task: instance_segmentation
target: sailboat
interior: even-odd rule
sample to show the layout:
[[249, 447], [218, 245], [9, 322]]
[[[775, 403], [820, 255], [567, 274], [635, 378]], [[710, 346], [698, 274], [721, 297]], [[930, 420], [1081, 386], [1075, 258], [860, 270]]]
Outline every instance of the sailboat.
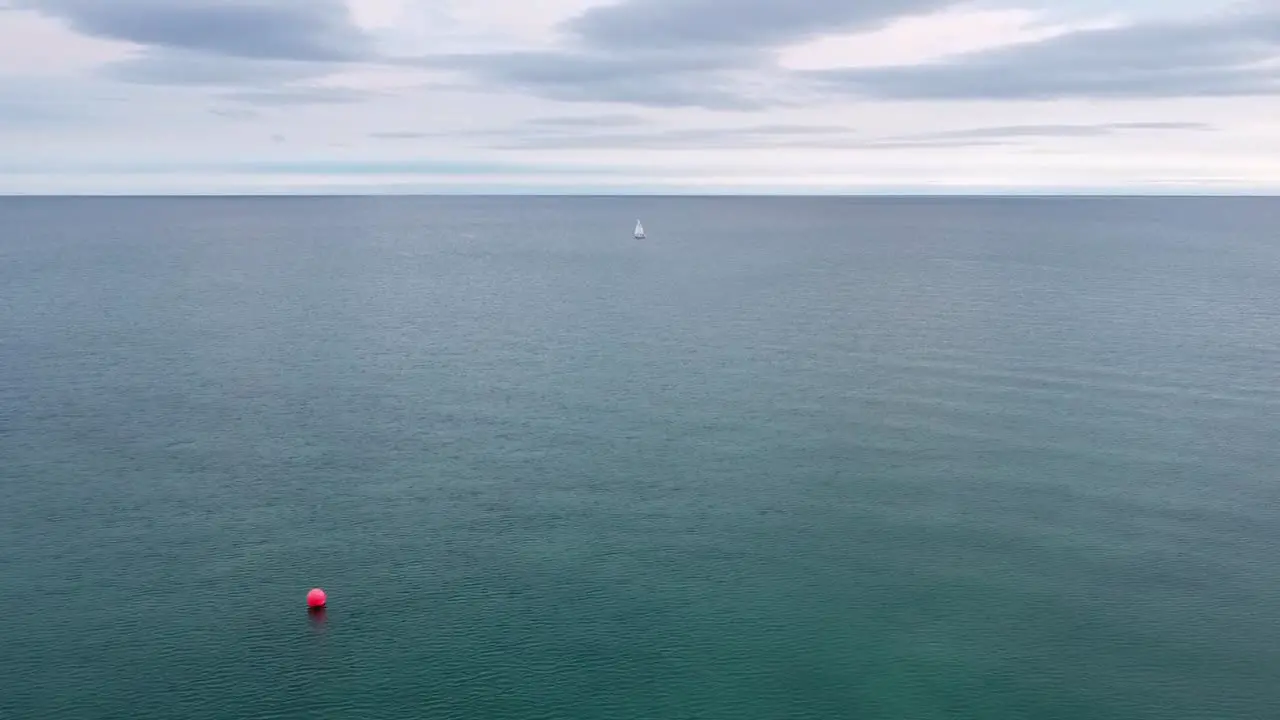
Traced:
[[634, 232], [634, 239], [644, 239], [646, 236], [641, 222], [637, 219]]

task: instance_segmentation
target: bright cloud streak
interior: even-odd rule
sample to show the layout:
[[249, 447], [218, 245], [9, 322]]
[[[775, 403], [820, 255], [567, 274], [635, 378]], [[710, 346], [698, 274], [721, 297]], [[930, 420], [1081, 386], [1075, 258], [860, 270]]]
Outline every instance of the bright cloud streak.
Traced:
[[1043, 13], [1022, 9], [981, 9], [958, 6], [927, 15], [908, 17], [874, 31], [849, 35], [832, 35], [781, 50], [779, 61], [783, 67], [799, 70], [907, 65], [937, 61], [952, 56], [1014, 45], [1039, 42], [1076, 31], [1118, 26], [1119, 20], [1094, 19], [1087, 24], [1051, 24]]

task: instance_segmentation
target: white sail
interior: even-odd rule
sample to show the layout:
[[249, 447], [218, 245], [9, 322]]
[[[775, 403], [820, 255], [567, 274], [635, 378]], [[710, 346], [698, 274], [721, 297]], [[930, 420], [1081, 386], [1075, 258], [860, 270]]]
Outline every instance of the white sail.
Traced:
[[638, 239], [645, 237], [645, 233], [641, 222], [637, 219], [634, 233], [634, 237]]

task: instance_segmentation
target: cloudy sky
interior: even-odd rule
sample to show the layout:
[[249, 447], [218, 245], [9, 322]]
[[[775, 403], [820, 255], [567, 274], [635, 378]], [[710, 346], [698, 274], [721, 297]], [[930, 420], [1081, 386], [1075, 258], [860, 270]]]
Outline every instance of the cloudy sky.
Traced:
[[747, 192], [874, 191], [1279, 191], [1280, 187], [1280, 0], [333, 0], [0, 0], [0, 192], [597, 191]]

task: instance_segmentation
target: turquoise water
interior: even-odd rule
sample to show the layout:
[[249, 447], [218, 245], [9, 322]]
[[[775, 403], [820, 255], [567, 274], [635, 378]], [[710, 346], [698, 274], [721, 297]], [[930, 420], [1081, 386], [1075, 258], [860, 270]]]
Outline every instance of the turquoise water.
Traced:
[[[0, 718], [721, 718], [1259, 720], [1280, 714], [1280, 200], [1256, 199], [700, 199], [654, 198], [246, 199], [0, 199]], [[306, 614], [305, 591], [318, 584], [331, 598], [324, 616]], [[650, 238], [629, 237], [638, 217]]]

